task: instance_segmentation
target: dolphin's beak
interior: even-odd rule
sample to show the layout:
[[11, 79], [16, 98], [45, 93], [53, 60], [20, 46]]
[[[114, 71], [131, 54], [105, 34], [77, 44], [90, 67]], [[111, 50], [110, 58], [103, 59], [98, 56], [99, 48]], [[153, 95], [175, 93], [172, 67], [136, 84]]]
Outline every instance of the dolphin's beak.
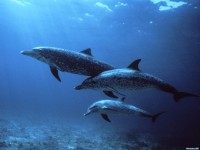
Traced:
[[21, 54], [29, 56], [33, 56], [35, 53], [32, 51], [20, 51]]
[[38, 53], [35, 51], [21, 51], [20, 53], [24, 55], [32, 57], [39, 60], [42, 60], [43, 57]]
[[77, 86], [73, 89], [80, 90], [82, 89], [82, 85], [78, 85], [80, 86]]
[[27, 51], [20, 51], [20, 53], [25, 55], [26, 52], [29, 52]]
[[89, 115], [91, 112], [92, 111], [88, 111], [83, 115], [85, 116]]

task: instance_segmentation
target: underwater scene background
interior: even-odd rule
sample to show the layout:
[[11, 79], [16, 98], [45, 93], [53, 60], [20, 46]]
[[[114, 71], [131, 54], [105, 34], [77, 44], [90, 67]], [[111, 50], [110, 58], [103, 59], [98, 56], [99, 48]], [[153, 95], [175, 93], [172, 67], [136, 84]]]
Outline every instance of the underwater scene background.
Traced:
[[11, 149], [75, 149], [79, 150], [108, 149], [130, 150], [135, 149], [147, 150], [152, 149], [176, 149], [199, 148], [200, 144], [200, 100], [196, 98], [186, 98], [175, 104], [171, 94], [152, 89], [125, 92], [126, 102], [153, 113], [167, 111], [154, 123], [149, 119], [136, 116], [122, 115], [110, 115], [111, 123], [106, 122], [98, 115], [83, 116], [89, 105], [98, 100], [110, 99], [100, 91], [90, 90], [77, 91], [73, 88], [79, 84], [88, 77], [86, 76], [60, 72], [61, 84], [53, 77], [47, 65], [34, 59], [21, 55], [20, 51], [29, 50], [37, 46], [49, 46], [73, 50], [79, 52], [87, 48], [91, 48], [94, 57], [118, 68], [125, 68], [135, 59], [141, 58], [140, 68], [144, 72], [150, 73], [165, 80], [181, 91], [187, 91], [199, 95], [200, 89], [200, 26], [199, 22], [200, 16], [200, 0], [185, 0], [181, 1], [173, 0], [122, 0], [118, 1], [112, 0], [0, 0], [0, 7], [0, 90], [0, 149], [4, 150]]

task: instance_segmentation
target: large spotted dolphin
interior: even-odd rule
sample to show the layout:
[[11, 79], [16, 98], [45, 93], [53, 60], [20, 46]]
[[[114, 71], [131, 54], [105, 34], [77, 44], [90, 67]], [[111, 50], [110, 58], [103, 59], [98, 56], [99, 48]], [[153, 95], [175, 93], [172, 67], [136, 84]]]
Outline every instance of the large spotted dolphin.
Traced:
[[[174, 95], [174, 99], [176, 102], [185, 97], [200, 97], [197, 95], [185, 92], [181, 92], [171, 85], [167, 83], [163, 80], [150, 74], [141, 72], [138, 67], [134, 66], [134, 68], [132, 68], [132, 63], [128, 68], [120, 69], [116, 69], [105, 71], [96, 76], [92, 77], [90, 77], [84, 81], [83, 82], [82, 84], [74, 88], [78, 90], [84, 89], [88, 89], [103, 90], [105, 94], [106, 94], [111, 97], [114, 97], [108, 93], [116, 93], [120, 94], [119, 91], [122, 90], [136, 90], [148, 88], [156, 88], [162, 91], [170, 93]], [[138, 63], [136, 64], [139, 64], [140, 59], [138, 59]]]
[[52, 73], [55, 77], [57, 80], [61, 81], [60, 76], [59, 78], [58, 70], [64, 72], [68, 72], [76, 74], [90, 76], [94, 76], [104, 71], [113, 69], [116, 68], [108, 64], [97, 60], [92, 56], [91, 51], [89, 48], [80, 52], [79, 52], [52, 47], [36, 47], [31, 50], [33, 51], [21, 51], [22, 54], [32, 57], [49, 65]]
[[114, 100], [101, 100], [96, 102], [95, 102], [88, 108], [86, 113], [83, 115], [86, 116], [90, 114], [96, 113], [100, 113], [103, 119], [109, 122], [111, 122], [108, 116], [110, 114], [117, 114], [138, 115], [144, 117], [151, 118], [152, 122], [155, 122], [158, 117], [165, 112], [161, 112], [156, 114], [152, 114], [146, 111], [132, 105], [126, 103], [122, 101]]

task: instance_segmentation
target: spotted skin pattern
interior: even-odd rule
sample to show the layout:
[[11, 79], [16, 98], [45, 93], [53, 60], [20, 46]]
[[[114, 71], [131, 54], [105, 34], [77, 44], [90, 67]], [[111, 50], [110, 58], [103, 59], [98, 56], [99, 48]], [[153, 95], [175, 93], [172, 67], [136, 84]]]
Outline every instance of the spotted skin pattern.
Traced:
[[30, 56], [39, 60], [63, 72], [68, 72], [81, 75], [92, 76], [96, 75], [104, 71], [114, 69], [114, 67], [103, 62], [97, 60], [93, 57], [89, 55], [79, 52], [72, 51], [58, 48], [50, 47], [35, 47], [37, 48], [33, 48], [33, 50], [29, 52], [29, 56]]
[[139, 71], [126, 68], [127, 69], [116, 69], [108, 71], [103, 72], [96, 76], [95, 77], [86, 79], [80, 86], [80, 89], [93, 89], [100, 90], [98, 89], [105, 90], [136, 90], [148, 88], [157, 88], [164, 91], [174, 93], [178, 91], [172, 86], [168, 84], [161, 79], [149, 74], [145, 73]]

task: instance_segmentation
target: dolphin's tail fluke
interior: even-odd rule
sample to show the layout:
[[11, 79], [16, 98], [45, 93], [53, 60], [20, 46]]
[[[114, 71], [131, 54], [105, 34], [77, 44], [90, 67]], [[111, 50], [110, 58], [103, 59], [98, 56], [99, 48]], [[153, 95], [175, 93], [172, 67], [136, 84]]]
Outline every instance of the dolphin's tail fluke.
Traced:
[[174, 95], [174, 100], [177, 102], [181, 100], [182, 98], [189, 97], [200, 97], [197, 95], [185, 92], [176, 92]]
[[157, 119], [158, 117], [164, 113], [166, 112], [164, 111], [159, 113], [158, 113], [152, 116], [151, 116], [153, 124]]

